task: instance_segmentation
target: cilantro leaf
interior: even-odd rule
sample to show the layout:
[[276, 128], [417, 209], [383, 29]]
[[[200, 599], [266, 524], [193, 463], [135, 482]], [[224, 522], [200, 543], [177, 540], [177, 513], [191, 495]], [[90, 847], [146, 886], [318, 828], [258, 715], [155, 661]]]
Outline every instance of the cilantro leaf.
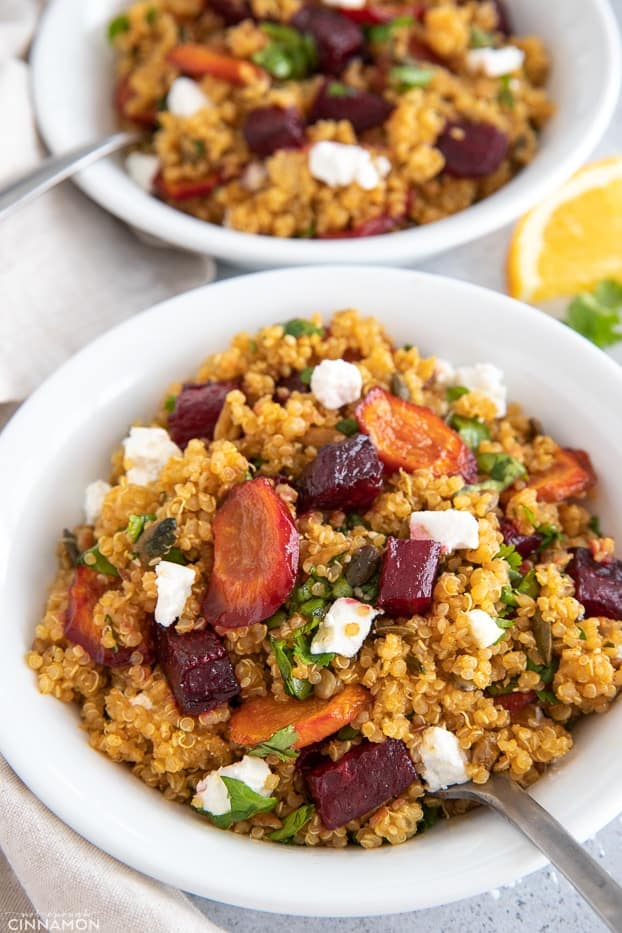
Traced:
[[365, 30], [367, 40], [372, 43], [381, 43], [386, 42], [390, 39], [395, 28], [402, 26], [410, 26], [414, 24], [414, 20], [412, 16], [408, 15], [402, 15], [394, 18], [388, 22], [369, 25]]
[[277, 804], [277, 797], [267, 797], [257, 793], [242, 781], [230, 777], [220, 776], [228, 791], [231, 808], [229, 812], [219, 815], [212, 814], [210, 811], [199, 808], [201, 812], [208, 816], [211, 822], [220, 828], [227, 829], [234, 823], [248, 819], [258, 813], [271, 811]]
[[175, 547], [171, 547], [165, 554], [162, 558], [166, 561], [186, 566], [189, 562], [189, 561], [184, 554], [179, 548]]
[[541, 551], [546, 549], [561, 539], [561, 533], [551, 524], [546, 523], [536, 526], [536, 533], [542, 536], [542, 542], [538, 545], [538, 550]]
[[311, 35], [302, 33], [293, 27], [278, 23], [264, 22], [259, 25], [263, 32], [267, 34], [270, 40], [268, 44], [252, 56], [253, 62], [264, 68], [274, 77], [282, 80], [289, 79], [295, 80], [305, 78], [315, 68], [317, 61], [317, 50], [315, 41]]
[[308, 681], [293, 676], [293, 650], [287, 647], [285, 640], [281, 640], [271, 639], [271, 645], [275, 659], [283, 680], [285, 689], [288, 694], [293, 697], [300, 700], [304, 700], [312, 693], [313, 689], [312, 684]]
[[579, 630], [579, 636], [580, 640], [585, 641], [587, 640], [587, 636], [584, 630], [581, 626], [576, 626]]
[[423, 815], [417, 824], [417, 834], [420, 834], [433, 827], [438, 821], [440, 817], [441, 810], [441, 806], [431, 806], [424, 803], [422, 805]]
[[348, 725], [341, 728], [337, 734], [337, 738], [342, 741], [351, 740], [359, 735], [359, 730], [350, 725]]
[[482, 441], [490, 439], [490, 433], [488, 427], [478, 419], [464, 417], [454, 414], [449, 421], [450, 426], [458, 433], [466, 445], [476, 452]]
[[171, 413], [174, 409], [176, 404], [177, 396], [173, 395], [174, 394], [169, 394], [166, 398], [164, 402], [164, 407], [167, 412]]
[[512, 608], [518, 607], [519, 603], [514, 592], [511, 587], [507, 586], [502, 587], [500, 598], [501, 602], [503, 602], [505, 606]]
[[494, 559], [503, 559], [509, 564], [510, 572], [510, 580], [520, 577], [518, 571], [523, 561], [523, 558], [513, 545], [502, 544], [499, 549], [499, 551], [495, 554]]
[[323, 328], [316, 325], [312, 322], [307, 320], [295, 318], [288, 321], [283, 324], [284, 334], [298, 338], [304, 335], [312, 335], [317, 334], [322, 336], [324, 332]]
[[517, 592], [528, 596], [533, 599], [537, 598], [540, 589], [537, 580], [535, 570], [531, 569], [523, 577], [516, 589]]
[[122, 14], [110, 21], [107, 32], [108, 40], [112, 43], [117, 36], [130, 30], [130, 21], [128, 15]]
[[306, 385], [310, 385], [314, 369], [314, 367], [305, 367], [300, 371], [298, 375], [301, 382]]
[[430, 82], [435, 74], [435, 69], [416, 65], [398, 65], [391, 68], [389, 72], [389, 79], [392, 85], [399, 91], [403, 91], [415, 88], [425, 88]]
[[339, 98], [351, 96], [355, 93], [353, 88], [343, 83], [336, 81], [331, 81], [327, 87], [327, 92], [329, 97], [335, 97]]
[[536, 665], [528, 656], [525, 669], [538, 673], [542, 682], [548, 685], [551, 683], [557, 670], [560, 661], [556, 658], [548, 665]]
[[272, 754], [277, 755], [281, 761], [296, 758], [299, 753], [293, 746], [299, 737], [292, 724], [278, 730], [266, 741], [258, 744], [248, 752], [249, 756], [264, 758]]
[[505, 619], [500, 617], [496, 617], [494, 621], [495, 621], [498, 627], [504, 630], [509, 629], [513, 627], [515, 623], [515, 619]]
[[119, 576], [118, 570], [100, 551], [97, 544], [81, 553], [78, 559], [77, 563], [87, 567], [95, 572], [110, 576]]
[[479, 49], [489, 47], [494, 44], [494, 37], [492, 33], [474, 25], [470, 31], [470, 38], [469, 45], [471, 49]]
[[599, 537], [603, 537], [600, 525], [600, 520], [597, 515], [593, 515], [590, 519], [588, 523], [588, 527], [593, 533]]
[[293, 655], [295, 659], [307, 664], [315, 664], [321, 667], [327, 667], [335, 657], [335, 652], [313, 653], [310, 650], [311, 639], [308, 633], [303, 630], [306, 626], [294, 633], [294, 638]]
[[458, 399], [467, 394], [469, 394], [470, 390], [463, 386], [449, 386], [446, 390], [446, 395], [447, 401], [451, 403], [458, 400]]
[[128, 523], [126, 532], [131, 541], [135, 543], [143, 532], [146, 523], [155, 520], [156, 516], [153, 514], [131, 514], [128, 519]]
[[356, 418], [345, 418], [337, 422], [335, 426], [338, 431], [348, 437], [352, 436], [359, 432], [359, 426]]
[[296, 835], [309, 821], [313, 816], [315, 812], [315, 806], [306, 803], [288, 815], [285, 819], [281, 828], [269, 834], [268, 838], [272, 841], [277, 842], [283, 842], [288, 841]]
[[564, 323], [602, 349], [616, 344], [622, 340], [622, 331], [618, 328], [621, 323], [622, 299], [622, 284], [612, 280], [604, 280], [598, 284], [592, 292], [581, 292], [569, 303]]
[[481, 472], [489, 475], [491, 480], [496, 484], [499, 492], [503, 491], [518, 479], [526, 474], [526, 468], [515, 458], [503, 452], [501, 453], [481, 453], [477, 455], [477, 459], [478, 467]]
[[538, 699], [541, 703], [548, 704], [552, 704], [558, 702], [557, 698], [554, 692], [550, 690], [546, 690], [536, 691]]
[[512, 91], [512, 75], [508, 74], [500, 77], [499, 82], [499, 89], [497, 99], [500, 104], [509, 108], [510, 109], [514, 107], [515, 101], [514, 95]]

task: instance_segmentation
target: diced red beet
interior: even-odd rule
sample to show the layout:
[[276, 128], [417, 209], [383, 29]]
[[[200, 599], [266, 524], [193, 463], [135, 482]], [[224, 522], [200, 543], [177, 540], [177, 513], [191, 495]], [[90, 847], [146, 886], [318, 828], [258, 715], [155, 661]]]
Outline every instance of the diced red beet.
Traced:
[[601, 616], [616, 620], [622, 619], [622, 561], [616, 559], [598, 562], [592, 556], [588, 548], [580, 547], [574, 549], [573, 557], [565, 571], [573, 578], [575, 585], [575, 597], [583, 605], [588, 616]]
[[213, 437], [214, 429], [228, 393], [239, 386], [234, 382], [210, 382], [184, 385], [177, 398], [174, 409], [168, 418], [168, 430], [173, 441], [183, 450], [191, 439], [196, 438], [210, 441]]
[[448, 174], [462, 178], [475, 178], [487, 175], [495, 171], [502, 163], [507, 153], [509, 145], [508, 136], [491, 124], [470, 122], [462, 120], [448, 123], [437, 140], [436, 145], [445, 158], [445, 170]]
[[404, 743], [395, 739], [388, 739], [380, 743], [363, 742], [349, 751], [336, 762], [328, 758], [323, 762], [303, 771], [307, 787], [322, 822], [327, 829], [334, 829], [363, 816], [391, 800], [407, 789], [417, 778], [417, 773]]
[[375, 236], [393, 232], [396, 228], [398, 223], [397, 219], [386, 215], [379, 215], [378, 217], [372, 218], [351, 229], [342, 231], [330, 232], [318, 235], [318, 239], [327, 239], [358, 238]]
[[166, 677], [181, 713], [198, 715], [223, 704], [239, 694], [240, 690], [230, 659], [222, 641], [211, 628], [179, 635], [173, 626], [166, 628], [156, 624], [156, 639], [157, 659]]
[[211, 9], [224, 20], [226, 25], [234, 25], [246, 19], [253, 18], [253, 13], [248, 0], [209, 0], [208, 6]]
[[448, 63], [438, 55], [425, 43], [415, 36], [409, 39], [409, 51], [411, 56], [415, 58], [418, 62], [432, 64], [442, 67], [448, 67]]
[[300, 378], [300, 373], [296, 372], [291, 375], [280, 380], [276, 384], [274, 396], [275, 400], [282, 404], [287, 400], [292, 392], [296, 391], [302, 393], [308, 393], [311, 387]]
[[492, 3], [495, 8], [495, 11], [497, 15], [497, 30], [506, 36], [509, 36], [512, 32], [512, 25], [510, 16], [506, 6], [504, 0], [492, 0]]
[[531, 703], [537, 701], [537, 695], [534, 690], [526, 692], [516, 692], [500, 695], [493, 698], [495, 705], [499, 705], [506, 709], [511, 715], [515, 715]]
[[69, 591], [68, 606], [64, 622], [64, 634], [68, 640], [81, 646], [95, 663], [114, 668], [129, 665], [134, 654], [140, 650], [144, 664], [151, 664], [153, 660], [153, 650], [150, 625], [145, 624], [143, 635], [144, 640], [139, 646], [131, 647], [106, 648], [101, 643], [102, 630], [93, 622], [93, 611], [99, 599], [110, 587], [110, 581], [87, 566], [77, 566]]
[[434, 585], [441, 555], [441, 546], [437, 541], [415, 539], [405, 540], [389, 537], [383, 560], [380, 582], [380, 589], [377, 604], [390, 616], [409, 616], [415, 613], [425, 613], [431, 605]]
[[320, 72], [333, 75], [339, 74], [351, 58], [361, 52], [364, 46], [364, 37], [361, 27], [335, 10], [320, 6], [303, 6], [292, 19], [290, 24], [303, 33], [310, 34], [315, 40], [318, 57], [318, 65]]
[[301, 112], [295, 107], [266, 106], [253, 109], [248, 114], [242, 127], [243, 134], [249, 148], [253, 152], [265, 157], [272, 155], [276, 150], [301, 148], [305, 143], [305, 125]]
[[514, 546], [515, 550], [523, 557], [527, 557], [537, 550], [543, 540], [543, 536], [535, 532], [529, 535], [525, 535], [520, 533], [513, 523], [507, 519], [501, 519], [500, 524], [500, 529], [503, 536], [504, 543], [508, 545]]
[[355, 131], [358, 133], [383, 124], [393, 110], [393, 105], [382, 97], [359, 89], [347, 87], [336, 82], [325, 80], [313, 102], [308, 117], [308, 123], [314, 123], [323, 119], [336, 121], [347, 120], [351, 123]]
[[299, 511], [312, 509], [341, 509], [345, 511], [369, 507], [382, 489], [383, 468], [373, 444], [366, 435], [357, 434], [343, 441], [326, 445], [320, 449], [315, 459], [304, 469], [299, 482]]

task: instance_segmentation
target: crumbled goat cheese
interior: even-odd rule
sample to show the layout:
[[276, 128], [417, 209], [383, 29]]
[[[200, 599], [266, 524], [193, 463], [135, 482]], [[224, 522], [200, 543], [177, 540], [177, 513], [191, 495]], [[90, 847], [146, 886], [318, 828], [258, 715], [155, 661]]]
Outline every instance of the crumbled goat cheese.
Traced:
[[130, 699], [130, 705], [143, 707], [143, 708], [148, 710], [152, 709], [153, 705], [152, 701], [146, 693], [142, 692]]
[[239, 762], [219, 768], [206, 775], [197, 785], [193, 805], [207, 811], [215, 816], [223, 815], [231, 811], [231, 804], [227, 788], [220, 776], [222, 776], [241, 781], [258, 794], [268, 797], [270, 793], [265, 784], [272, 773], [264, 760], [246, 755]]
[[310, 646], [310, 653], [317, 654], [328, 652], [333, 652], [351, 658], [359, 651], [370, 630], [373, 619], [379, 614], [379, 610], [352, 598], [343, 597], [336, 600], [331, 606], [321, 623]]
[[479, 530], [477, 520], [471, 513], [453, 509], [442, 511], [430, 511], [412, 512], [410, 520], [410, 536], [414, 539], [431, 539], [441, 544], [443, 552], [449, 552], [463, 548], [474, 549], [479, 546]]
[[387, 176], [391, 169], [391, 163], [383, 156], [373, 157], [370, 152], [359, 146], [327, 141], [322, 141], [312, 145], [309, 150], [308, 163], [310, 172], [313, 177], [333, 187], [345, 186], [356, 183], [365, 190], [371, 190], [377, 187], [382, 179]]
[[472, 637], [480, 648], [486, 648], [494, 644], [502, 636], [503, 631], [489, 614], [482, 610], [478, 609], [474, 609], [466, 612], [471, 630]]
[[503, 417], [507, 409], [507, 392], [504, 382], [504, 374], [498, 367], [490, 363], [479, 363], [472, 366], [464, 366], [456, 369], [450, 381], [450, 385], [462, 386], [471, 391], [477, 391], [491, 400], [495, 405], [497, 417]]
[[137, 485], [146, 485], [157, 480], [163, 468], [170, 458], [182, 456], [180, 449], [170, 438], [166, 430], [160, 428], [132, 427], [127, 438], [123, 439], [124, 455], [124, 464], [128, 482]]
[[170, 113], [178, 116], [189, 117], [211, 104], [211, 100], [205, 95], [198, 83], [186, 77], [178, 77], [173, 83], [167, 95], [167, 107]]
[[462, 783], [468, 780], [465, 768], [466, 758], [455, 735], [442, 727], [433, 726], [426, 729], [423, 734], [422, 743], [419, 750], [423, 764], [423, 776], [427, 784], [428, 791], [432, 792], [456, 783]]
[[110, 484], [102, 480], [96, 480], [88, 485], [85, 491], [84, 508], [86, 523], [94, 526], [99, 518], [104, 500], [111, 488]]
[[128, 173], [132, 180], [143, 190], [149, 193], [153, 192], [153, 184], [156, 176], [160, 169], [160, 161], [157, 155], [153, 154], [140, 152], [136, 151], [129, 154], [125, 160], [125, 166]]
[[334, 410], [359, 399], [362, 391], [362, 379], [359, 369], [353, 364], [338, 358], [338, 360], [324, 360], [313, 369], [311, 380], [311, 391], [324, 407]]
[[155, 610], [155, 622], [167, 628], [181, 615], [187, 600], [190, 595], [195, 578], [195, 570], [191, 568], [170, 561], [162, 560], [156, 565], [156, 585], [158, 595]]
[[490, 48], [472, 49], [467, 54], [467, 67], [473, 73], [480, 73], [492, 78], [505, 76], [517, 71], [522, 67], [524, 59], [524, 52], [517, 47], [509, 45], [501, 48]]

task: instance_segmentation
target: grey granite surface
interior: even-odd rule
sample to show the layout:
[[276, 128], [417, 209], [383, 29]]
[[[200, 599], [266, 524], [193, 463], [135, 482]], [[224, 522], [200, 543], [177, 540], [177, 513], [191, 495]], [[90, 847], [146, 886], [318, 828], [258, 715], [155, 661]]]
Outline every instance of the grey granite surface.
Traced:
[[[599, 933], [606, 929], [560, 874], [549, 868], [535, 873], [506, 888], [442, 907], [394, 916], [345, 919], [302, 918], [244, 910], [196, 898], [195, 903], [214, 922], [231, 933], [341, 933], [429, 933], [514, 933], [519, 930], [534, 933]], [[510, 232], [508, 228], [431, 260], [419, 266], [423, 270], [462, 279], [502, 291], [504, 262]], [[615, 820], [586, 845], [588, 849], [618, 881], [622, 882], [622, 817]], [[595, 152], [596, 156], [622, 152], [622, 100], [609, 130]], [[622, 0], [610, 0], [621, 25], [622, 23]], [[622, 349], [611, 353], [622, 364]], [[222, 268], [220, 277], [232, 274], [233, 270]]]

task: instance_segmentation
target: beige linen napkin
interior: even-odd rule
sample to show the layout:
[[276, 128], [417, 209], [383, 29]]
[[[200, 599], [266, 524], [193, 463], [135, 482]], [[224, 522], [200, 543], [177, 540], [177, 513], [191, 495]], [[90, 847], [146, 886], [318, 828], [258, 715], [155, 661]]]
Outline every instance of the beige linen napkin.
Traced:
[[[86, 342], [138, 310], [214, 277], [214, 263], [208, 258], [150, 246], [138, 241], [132, 232], [98, 208], [70, 184], [65, 184], [6, 220], [0, 227], [0, 428], [7, 402], [24, 398], [62, 361]], [[217, 930], [181, 893], [142, 876], [96, 849], [57, 819], [29, 792], [0, 756], [0, 931], [31, 929], [95, 929], [103, 933], [202, 933]], [[42, 156], [32, 117], [27, 63], [20, 59], [28, 45], [40, 6], [38, 0], [0, 0], [0, 110], [4, 119], [0, 150], [0, 184], [35, 164]]]

